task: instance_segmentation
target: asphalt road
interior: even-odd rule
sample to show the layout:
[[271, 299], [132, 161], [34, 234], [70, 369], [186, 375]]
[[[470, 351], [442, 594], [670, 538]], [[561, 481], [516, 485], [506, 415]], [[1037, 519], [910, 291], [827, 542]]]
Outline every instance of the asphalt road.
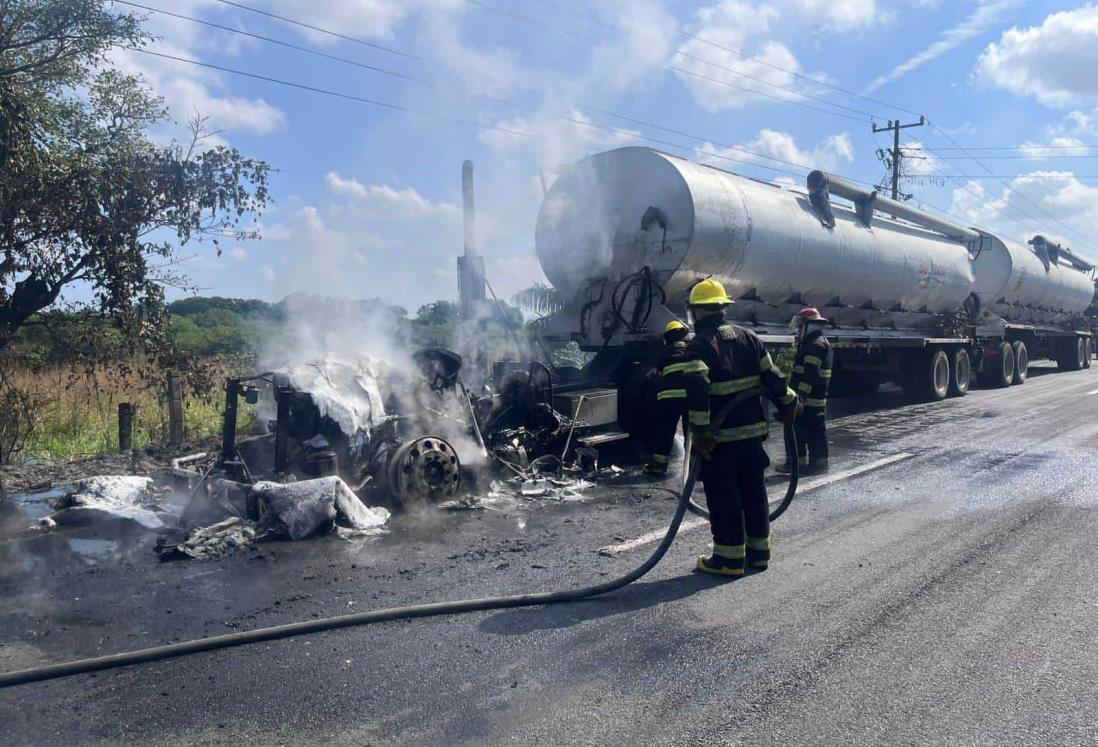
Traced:
[[[1068, 375], [1035, 365], [1026, 385], [932, 405], [905, 406], [897, 394], [833, 403], [836, 472], [904, 452], [912, 457], [805, 494], [774, 527], [775, 557], [771, 570], [726, 583], [691, 573], [695, 556], [708, 550], [704, 527], [685, 532], [652, 574], [620, 593], [578, 604], [395, 623], [345, 630], [0, 691], [0, 741], [9, 744], [151, 743], [156, 744], [820, 744], [1096, 744], [1098, 738], [1098, 396], [1098, 368]], [[596, 551], [664, 526], [674, 504], [669, 494], [625, 477], [574, 503], [502, 506], [502, 510], [405, 516], [384, 539], [356, 543], [332, 539], [272, 544], [222, 561], [158, 564], [144, 539], [45, 537], [0, 543], [0, 671], [330, 614], [420, 602], [565, 587], [608, 578], [641, 562], [652, 544], [607, 557]]]

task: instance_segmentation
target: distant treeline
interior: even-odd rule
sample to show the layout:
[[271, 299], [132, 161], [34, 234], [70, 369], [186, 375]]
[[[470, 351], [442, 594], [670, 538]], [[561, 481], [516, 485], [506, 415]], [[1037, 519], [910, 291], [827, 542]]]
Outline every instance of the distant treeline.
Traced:
[[[265, 341], [290, 320], [295, 310], [312, 301], [306, 296], [293, 296], [275, 303], [254, 299], [194, 296], [168, 303], [170, 334], [177, 348], [184, 353], [201, 358], [257, 358]], [[405, 308], [374, 299], [353, 302], [337, 301], [343, 313], [359, 311], [362, 316], [382, 320], [395, 338], [412, 346], [454, 347], [459, 315], [456, 302], [442, 300], [423, 305], [411, 317]], [[88, 319], [67, 319], [64, 312], [53, 312], [48, 324], [30, 325], [23, 329], [8, 354], [13, 359], [38, 366], [70, 363], [76, 351], [86, 347], [89, 335], [110, 340], [118, 336], [106, 322]], [[497, 345], [507, 345], [512, 338], [497, 311], [486, 325], [489, 339]], [[516, 307], [501, 304], [508, 326], [521, 335], [524, 324], [523, 315]], [[74, 340], [73, 330], [79, 330], [82, 340]], [[80, 324], [60, 324], [61, 321], [80, 321]], [[325, 303], [331, 299], [316, 298], [315, 303]]]

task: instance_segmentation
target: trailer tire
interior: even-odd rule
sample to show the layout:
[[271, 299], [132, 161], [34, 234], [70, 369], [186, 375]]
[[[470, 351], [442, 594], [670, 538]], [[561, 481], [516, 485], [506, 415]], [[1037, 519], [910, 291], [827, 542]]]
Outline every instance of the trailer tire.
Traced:
[[1083, 368], [1087, 369], [1091, 368], [1093, 355], [1093, 337], [1085, 337], [1087, 338], [1082, 338], [1084, 342], [1084, 351]]
[[1025, 383], [1028, 375], [1028, 351], [1027, 347], [1023, 341], [1015, 341], [1012, 345], [1014, 356], [1014, 365], [1013, 384], [1018, 385]]
[[972, 369], [970, 357], [964, 348], [960, 348], [953, 353], [950, 368], [949, 397], [961, 397], [966, 395], [970, 387]]
[[910, 370], [910, 378], [905, 377], [904, 385], [905, 393], [910, 400], [921, 402], [935, 402], [944, 399], [949, 393], [951, 381], [951, 370], [949, 357], [942, 349], [931, 349], [916, 357]]
[[985, 356], [982, 371], [982, 378], [984, 385], [993, 388], [1004, 388], [1009, 386], [1014, 382], [1015, 366], [1014, 351], [1010, 342], [1002, 341], [996, 347], [997, 354], [993, 356]]
[[1063, 338], [1057, 341], [1056, 350], [1056, 358], [1059, 371], [1067, 372], [1081, 370], [1083, 363], [1079, 342], [1082, 338], [1077, 335], [1070, 338]]

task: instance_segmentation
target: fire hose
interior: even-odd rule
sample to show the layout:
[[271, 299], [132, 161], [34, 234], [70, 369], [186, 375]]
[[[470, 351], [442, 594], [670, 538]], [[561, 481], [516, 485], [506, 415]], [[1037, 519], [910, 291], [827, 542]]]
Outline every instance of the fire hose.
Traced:
[[[596, 585], [565, 590], [442, 602], [375, 610], [268, 627], [45, 666], [0, 674], [0, 688], [183, 656], [203, 652], [321, 632], [336, 629], [396, 620], [580, 601], [618, 590], [640, 579], [656, 566], [670, 548], [687, 510], [707, 516], [705, 509], [692, 501], [692, 494], [699, 475], [702, 459], [696, 454], [689, 457], [684, 468], [684, 481], [675, 512], [665, 535], [651, 556], [637, 568], [618, 578]], [[795, 495], [799, 477], [795, 435], [791, 426], [786, 425], [784, 431], [787, 462], [792, 470], [783, 501], [769, 514], [772, 521], [783, 514]], [[753, 389], [740, 394], [723, 408], [713, 422], [715, 429], [737, 405], [749, 398], [763, 395], [762, 389]]]

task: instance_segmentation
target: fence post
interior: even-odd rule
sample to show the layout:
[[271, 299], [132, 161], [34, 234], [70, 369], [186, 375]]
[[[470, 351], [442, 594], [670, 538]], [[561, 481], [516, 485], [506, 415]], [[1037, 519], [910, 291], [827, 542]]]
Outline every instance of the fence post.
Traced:
[[133, 431], [134, 409], [132, 403], [120, 403], [118, 407], [118, 448], [119, 452], [127, 452], [132, 450], [133, 442]]
[[184, 414], [182, 384], [181, 378], [177, 372], [170, 371], [167, 377], [168, 410], [169, 424], [169, 446], [180, 446], [184, 440]]

